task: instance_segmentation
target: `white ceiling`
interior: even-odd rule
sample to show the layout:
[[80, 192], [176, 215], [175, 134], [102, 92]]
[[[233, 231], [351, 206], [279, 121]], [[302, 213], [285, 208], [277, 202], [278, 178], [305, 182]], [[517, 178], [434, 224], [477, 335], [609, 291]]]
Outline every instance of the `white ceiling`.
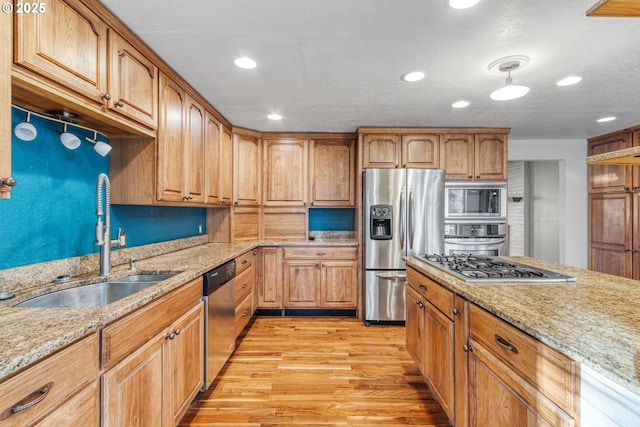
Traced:
[[[511, 139], [560, 139], [585, 138], [640, 124], [640, 18], [606, 18], [586, 17], [585, 12], [597, 0], [484, 0], [470, 10], [451, 10], [443, 0], [101, 0], [234, 125], [262, 131], [352, 132], [359, 126], [401, 127], [511, 127]], [[488, 94], [505, 84], [505, 77], [488, 72], [487, 65], [500, 57], [517, 54], [531, 57], [528, 66], [511, 74], [515, 83], [530, 86], [529, 95], [514, 101], [492, 101]], [[428, 72], [428, 78], [416, 83], [401, 82], [400, 75], [416, 69]], [[232, 61], [240, 56], [251, 56], [259, 65], [254, 71], [236, 68]], [[585, 80], [576, 86], [557, 88], [556, 81], [569, 74], [581, 74]], [[455, 110], [449, 104], [462, 98], [472, 102], [467, 109]], [[265, 118], [271, 112], [280, 113], [284, 118], [276, 123]], [[618, 120], [598, 125], [596, 118], [612, 115]]]

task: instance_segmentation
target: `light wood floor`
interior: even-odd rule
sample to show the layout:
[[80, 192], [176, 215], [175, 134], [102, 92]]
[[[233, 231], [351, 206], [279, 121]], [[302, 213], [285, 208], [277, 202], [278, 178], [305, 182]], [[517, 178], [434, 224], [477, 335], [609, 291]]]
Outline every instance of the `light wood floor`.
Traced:
[[355, 318], [258, 317], [244, 335], [240, 344], [216, 381], [187, 412], [179, 426], [250, 426], [254, 427], [287, 426], [401, 426], [412, 425], [441, 427], [450, 426], [442, 410], [423, 381], [405, 347], [404, 327], [394, 326], [365, 326]]

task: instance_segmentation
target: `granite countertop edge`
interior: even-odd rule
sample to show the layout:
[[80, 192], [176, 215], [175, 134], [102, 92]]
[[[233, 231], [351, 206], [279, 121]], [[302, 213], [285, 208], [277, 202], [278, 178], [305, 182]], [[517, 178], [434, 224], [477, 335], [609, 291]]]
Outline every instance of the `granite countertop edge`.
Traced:
[[[227, 243], [207, 243], [147, 258], [136, 262], [136, 272], [129, 270], [127, 265], [112, 267], [112, 272], [106, 279], [115, 278], [137, 273], [177, 273], [170, 278], [128, 297], [103, 307], [79, 308], [26, 308], [7, 306], [0, 307], [0, 382], [49, 355], [97, 331], [106, 325], [185, 284], [201, 276], [206, 272], [250, 250], [262, 247], [358, 247], [357, 239], [323, 238], [314, 240], [300, 241], [258, 241]], [[80, 285], [72, 282], [57, 288], [55, 284], [50, 283], [36, 289], [20, 293], [9, 303], [14, 305], [43, 293]]]

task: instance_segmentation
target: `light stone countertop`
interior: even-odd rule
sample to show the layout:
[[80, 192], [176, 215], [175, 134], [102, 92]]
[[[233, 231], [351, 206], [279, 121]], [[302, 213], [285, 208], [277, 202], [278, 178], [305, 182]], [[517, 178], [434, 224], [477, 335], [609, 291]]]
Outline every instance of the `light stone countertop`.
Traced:
[[514, 261], [577, 277], [577, 282], [559, 283], [468, 283], [414, 257], [404, 258], [408, 264], [468, 300], [489, 311], [511, 324], [615, 382], [640, 397], [640, 282], [638, 281], [548, 262], [527, 257], [505, 257]]
[[[279, 246], [344, 246], [351, 247], [359, 245], [355, 239], [317, 239], [312, 241], [267, 241], [240, 243], [207, 243], [136, 261], [137, 273], [162, 273], [166, 272], [179, 273], [170, 278], [128, 297], [103, 307], [87, 308], [24, 308], [11, 306], [50, 291], [106, 280], [98, 277], [96, 272], [80, 276], [81, 280], [76, 280], [60, 285], [49, 283], [33, 288], [23, 289], [19, 286], [14, 299], [2, 302], [0, 309], [0, 381], [24, 368], [87, 335], [159, 297], [202, 275], [209, 270], [250, 250], [258, 247]], [[127, 264], [112, 267], [112, 271], [108, 279], [117, 278], [132, 274]], [[0, 284], [10, 282], [14, 279], [7, 276], [12, 273], [0, 270]], [[24, 274], [24, 268], [17, 268], [18, 273]]]

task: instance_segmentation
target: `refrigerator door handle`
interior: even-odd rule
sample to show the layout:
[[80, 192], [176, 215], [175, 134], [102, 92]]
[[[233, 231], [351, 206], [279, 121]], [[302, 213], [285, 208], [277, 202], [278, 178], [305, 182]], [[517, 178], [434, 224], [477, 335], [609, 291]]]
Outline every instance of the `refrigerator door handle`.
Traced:
[[410, 189], [409, 194], [409, 200], [408, 219], [409, 241], [409, 250], [413, 250], [414, 233], [415, 207], [414, 193], [413, 189]]
[[385, 280], [407, 279], [406, 278], [406, 274], [404, 273], [376, 273], [376, 277]]
[[406, 229], [405, 220], [405, 188], [402, 188], [400, 196], [400, 249], [404, 251], [405, 243], [405, 227]]

